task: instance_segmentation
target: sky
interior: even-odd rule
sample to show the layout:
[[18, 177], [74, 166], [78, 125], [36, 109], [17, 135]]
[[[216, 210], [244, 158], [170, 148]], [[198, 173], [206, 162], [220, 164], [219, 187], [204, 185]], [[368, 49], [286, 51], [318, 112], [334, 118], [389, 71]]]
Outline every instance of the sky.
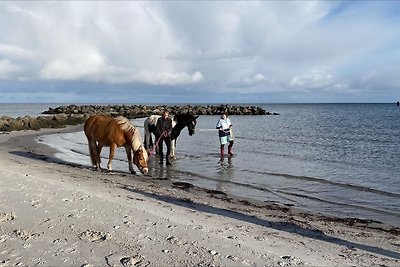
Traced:
[[171, 103], [391, 103], [400, 100], [400, 1], [143, 1], [0, 1], [0, 103]]

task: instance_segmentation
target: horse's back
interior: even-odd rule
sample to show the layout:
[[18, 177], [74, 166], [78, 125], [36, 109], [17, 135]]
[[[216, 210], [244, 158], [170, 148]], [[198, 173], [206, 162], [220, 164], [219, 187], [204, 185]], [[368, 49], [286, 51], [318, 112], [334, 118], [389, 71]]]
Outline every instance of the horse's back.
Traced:
[[152, 116], [147, 117], [144, 123], [144, 125], [145, 127], [151, 125], [155, 125], [157, 122], [158, 118], [162, 117], [159, 115], [150, 115]]
[[151, 133], [155, 134], [156, 130], [156, 125], [158, 118], [162, 117], [159, 115], [152, 115], [148, 117], [147, 117], [145, 121], [144, 120], [145, 137]]
[[111, 129], [116, 127], [112, 127], [113, 125], [113, 118], [109, 116], [105, 115], [93, 115], [88, 118], [85, 123], [84, 128], [85, 135], [86, 135], [89, 140], [89, 138], [94, 139], [97, 141], [102, 140], [100, 139], [105, 139], [107, 135], [109, 135]]

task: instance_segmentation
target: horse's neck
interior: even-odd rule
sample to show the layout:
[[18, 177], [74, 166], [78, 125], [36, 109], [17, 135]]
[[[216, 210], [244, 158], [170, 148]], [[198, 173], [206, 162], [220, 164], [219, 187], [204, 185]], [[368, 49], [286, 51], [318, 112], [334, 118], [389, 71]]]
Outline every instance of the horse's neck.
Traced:
[[171, 135], [171, 139], [173, 140], [177, 138], [180, 134], [183, 128], [187, 127], [186, 126], [185, 124], [177, 122], [175, 126], [172, 128]]
[[138, 131], [135, 131], [135, 132], [132, 137], [131, 144], [132, 142], [132, 149], [135, 151], [137, 151], [142, 144], [140, 136]]

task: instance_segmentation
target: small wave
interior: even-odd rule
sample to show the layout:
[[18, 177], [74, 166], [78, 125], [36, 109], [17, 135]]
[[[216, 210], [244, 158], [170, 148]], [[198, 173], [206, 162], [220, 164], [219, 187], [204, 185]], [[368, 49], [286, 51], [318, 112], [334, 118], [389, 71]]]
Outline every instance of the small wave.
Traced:
[[223, 180], [216, 178], [211, 177], [188, 171], [183, 171], [175, 170], [175, 173], [178, 173], [182, 175], [182, 177], [189, 177], [198, 178], [210, 181], [221, 183], [228, 185], [232, 185], [246, 188], [260, 191], [265, 192], [267, 192], [278, 197], [282, 199], [289, 200], [291, 200], [282, 194], [278, 193], [275, 191], [271, 189], [264, 186], [258, 186], [258, 185], [242, 183], [234, 181]]
[[70, 149], [71, 152], [82, 155], [87, 156], [91, 156], [89, 154], [75, 149]]
[[391, 192], [384, 191], [377, 189], [365, 187], [358, 185], [343, 183], [332, 181], [327, 180], [322, 178], [306, 176], [299, 176], [288, 174], [279, 173], [267, 172], [262, 172], [250, 170], [246, 170], [246, 172], [254, 173], [262, 175], [278, 176], [283, 177], [289, 179], [312, 181], [327, 184], [333, 185], [345, 188], [349, 188], [360, 191], [374, 193], [386, 196], [394, 197], [399, 198], [400, 194]]
[[351, 204], [327, 200], [316, 197], [310, 196], [311, 195], [306, 195], [290, 192], [285, 191], [281, 190], [277, 190], [277, 192], [284, 194], [303, 198], [321, 202], [326, 203], [327, 203], [339, 206], [350, 207], [358, 209], [372, 211], [378, 213], [392, 215], [399, 217], [400, 217], [400, 213], [392, 211], [379, 209], [374, 208], [361, 205]]

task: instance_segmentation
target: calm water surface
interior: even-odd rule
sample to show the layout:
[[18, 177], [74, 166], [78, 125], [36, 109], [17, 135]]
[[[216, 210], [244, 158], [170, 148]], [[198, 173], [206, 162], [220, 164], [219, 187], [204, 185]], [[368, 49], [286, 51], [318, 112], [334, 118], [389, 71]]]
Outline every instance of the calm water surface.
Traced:
[[61, 105], [63, 104], [58, 104], [36, 103], [16, 103], [18, 104], [12, 103], [0, 103], [0, 117], [2, 116], [6, 116], [14, 118], [21, 116], [25, 116], [28, 115], [33, 117], [42, 115], [41, 113], [44, 111], [48, 110], [49, 107], [56, 107]]
[[[230, 116], [235, 132], [234, 157], [220, 160], [217, 132], [214, 128], [219, 116], [199, 116], [196, 134], [190, 137], [185, 127], [178, 140], [177, 151], [177, 160], [172, 167], [159, 167], [157, 158], [150, 160], [150, 175], [188, 182], [210, 189], [215, 189], [239, 196], [264, 201], [276, 201], [323, 214], [344, 217], [354, 217], [382, 221], [400, 227], [400, 108], [393, 104], [276, 104], [262, 106], [267, 110], [280, 113], [280, 116]], [[87, 149], [87, 142], [83, 132], [42, 136], [39, 140], [56, 148], [60, 151], [57, 156], [63, 160], [89, 166], [90, 162]], [[113, 165], [116, 170], [128, 171], [124, 149], [120, 148]], [[138, 126], [143, 126], [144, 119], [132, 121]], [[101, 153], [105, 159], [108, 155], [108, 147]], [[104, 168], [107, 161], [103, 160]]]

